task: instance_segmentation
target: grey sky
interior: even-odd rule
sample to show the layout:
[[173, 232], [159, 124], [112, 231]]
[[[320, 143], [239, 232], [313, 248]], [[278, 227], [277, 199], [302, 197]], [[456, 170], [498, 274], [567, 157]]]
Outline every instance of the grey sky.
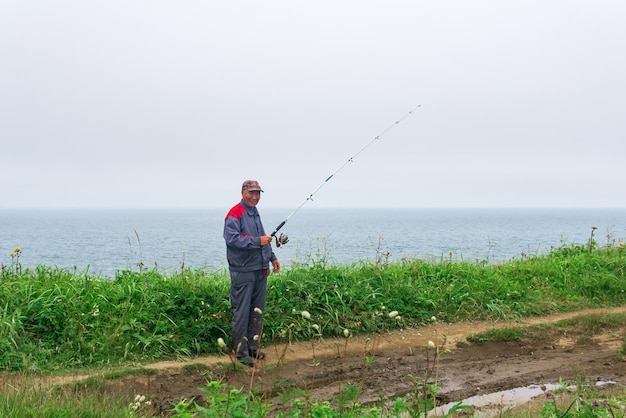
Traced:
[[345, 161], [391, 124], [419, 104], [419, 110], [372, 144], [316, 194], [312, 206], [513, 207], [626, 207], [626, 106], [626, 3], [622, 1], [523, 0], [447, 1], [307, 1], [40, 1], [0, 0], [0, 178], [2, 185], [1, 207], [229, 207], [240, 198], [239, 187], [244, 178], [257, 178], [266, 191], [260, 206], [295, 208]]

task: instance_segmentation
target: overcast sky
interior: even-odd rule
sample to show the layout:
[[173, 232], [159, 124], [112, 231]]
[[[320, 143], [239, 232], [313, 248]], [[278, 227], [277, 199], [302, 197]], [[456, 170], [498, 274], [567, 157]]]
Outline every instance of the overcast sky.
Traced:
[[[423, 1], [418, 0], [246, 1], [73, 0], [47, 1], [0, 0], [0, 208], [95, 207], [229, 207], [239, 200], [241, 181], [256, 177], [265, 190], [260, 206], [295, 208], [323, 183], [310, 205], [321, 207], [626, 207], [626, 1], [543, 0]], [[323, 181], [367, 144], [371, 144], [329, 182]], [[395, 122], [418, 106], [422, 106], [396, 126]], [[394, 126], [377, 141], [369, 142], [389, 126]]]

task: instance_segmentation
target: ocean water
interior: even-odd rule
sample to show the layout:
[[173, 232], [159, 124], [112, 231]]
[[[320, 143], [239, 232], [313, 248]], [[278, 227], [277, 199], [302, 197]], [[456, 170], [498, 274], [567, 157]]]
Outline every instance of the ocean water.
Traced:
[[[331, 263], [346, 264], [383, 258], [392, 262], [407, 258], [436, 259], [451, 257], [460, 260], [496, 262], [549, 252], [551, 248], [563, 245], [588, 243], [593, 227], [597, 227], [594, 239], [604, 246], [609, 240], [624, 241], [626, 236], [626, 209], [401, 209], [305, 208], [296, 213], [279, 232], [289, 236], [291, 242], [274, 250], [286, 269], [295, 263], [323, 259]], [[104, 277], [114, 277], [116, 271], [125, 269], [138, 270], [138, 263], [143, 263], [144, 268], [158, 267], [162, 272], [169, 272], [185, 267], [217, 270], [226, 268], [224, 242], [222, 237], [223, 219], [228, 209], [80, 209], [6, 209], [0, 210], [0, 264], [11, 264], [10, 254], [16, 246], [22, 249], [20, 260], [23, 267], [32, 267], [42, 264], [71, 270], [86, 271]], [[291, 214], [291, 209], [260, 208], [260, 212], [267, 232], [271, 232]]]

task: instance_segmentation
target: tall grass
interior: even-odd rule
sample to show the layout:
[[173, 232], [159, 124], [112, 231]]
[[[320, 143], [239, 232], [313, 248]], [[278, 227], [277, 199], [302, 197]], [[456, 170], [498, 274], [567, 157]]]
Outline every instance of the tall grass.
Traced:
[[[59, 386], [50, 381], [36, 377], [21, 374], [1, 382], [5, 384], [0, 392], [0, 417], [40, 417], [44, 418], [73, 417], [113, 418], [118, 417], [128, 417], [134, 405], [130, 394], [105, 390], [103, 385], [96, 383], [91, 385], [88, 391], [85, 387], [70, 385]], [[144, 410], [150, 406], [144, 403], [136, 408]]]
[[[346, 266], [330, 265], [323, 260], [312, 260], [270, 277], [264, 327], [265, 338], [302, 340], [317, 336], [340, 336], [347, 328], [352, 334], [367, 333], [392, 328], [409, 327], [429, 321], [434, 316], [440, 321], [453, 322], [469, 319], [510, 319], [595, 307], [623, 305], [626, 301], [626, 259], [622, 242], [590, 250], [591, 245], [564, 245], [545, 255], [527, 256], [497, 264], [453, 260], [451, 256], [435, 262], [408, 258], [397, 263], [364, 262]], [[0, 369], [40, 371], [181, 357], [219, 352], [218, 339], [230, 340], [229, 276], [227, 272], [185, 269], [166, 275], [157, 270], [119, 271], [113, 279], [100, 278], [89, 274], [44, 266], [23, 270], [16, 259], [3, 266], [0, 273]], [[302, 318], [301, 311], [308, 311], [318, 328], [312, 333], [310, 322]], [[383, 320], [391, 310], [400, 313], [393, 324]]]
[[215, 351], [215, 335], [225, 335], [226, 319], [222, 317], [228, 310], [228, 284], [220, 274], [199, 271], [168, 278], [156, 271], [135, 272], [121, 271], [114, 280], [102, 279], [85, 274], [69, 272], [44, 266], [31, 270], [25, 270], [19, 274], [4, 271], [0, 279], [0, 319], [0, 368], [18, 370], [38, 370], [108, 364], [126, 361], [145, 360]]

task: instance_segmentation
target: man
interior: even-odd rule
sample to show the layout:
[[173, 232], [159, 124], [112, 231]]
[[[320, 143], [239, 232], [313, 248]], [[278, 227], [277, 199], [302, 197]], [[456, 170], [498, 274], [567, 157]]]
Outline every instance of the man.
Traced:
[[238, 360], [247, 366], [254, 367], [254, 359], [262, 359], [266, 354], [260, 351], [258, 341], [261, 336], [263, 316], [266, 298], [267, 277], [269, 273], [269, 266], [271, 262], [274, 274], [280, 272], [280, 264], [272, 249], [272, 237], [266, 234], [256, 207], [263, 191], [256, 180], [245, 180], [242, 185], [242, 200], [226, 214], [223, 234], [227, 249], [227, 257], [231, 279], [230, 298], [233, 316], [232, 323], [232, 334], [235, 352]]

